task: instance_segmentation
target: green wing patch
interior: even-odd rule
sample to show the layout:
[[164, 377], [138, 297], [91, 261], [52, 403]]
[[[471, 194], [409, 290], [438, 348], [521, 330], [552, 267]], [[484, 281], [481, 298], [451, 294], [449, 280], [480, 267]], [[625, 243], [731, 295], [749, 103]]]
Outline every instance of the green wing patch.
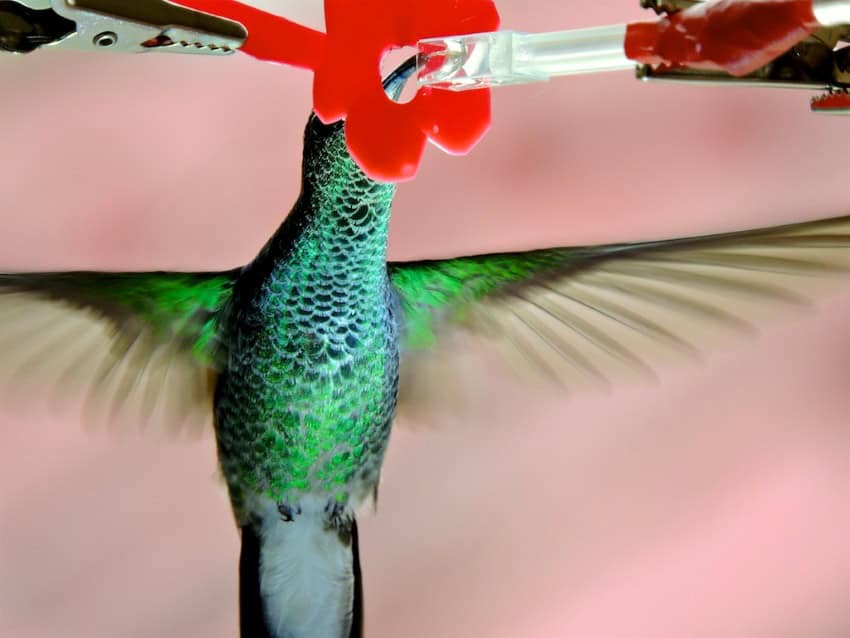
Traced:
[[170, 427], [210, 420], [212, 384], [225, 354], [219, 322], [229, 300], [238, 270], [218, 273], [186, 273], [172, 272], [116, 273], [77, 272], [0, 274], [0, 374], [6, 387], [14, 391], [27, 388], [84, 400], [84, 419], [113, 422], [161, 421]]
[[553, 249], [516, 253], [505, 253], [439, 260], [399, 263], [391, 263], [389, 267], [390, 279], [400, 299], [404, 317], [405, 345], [410, 348], [425, 348], [435, 345], [441, 322], [463, 323], [474, 305], [489, 295], [498, 294], [509, 285], [528, 281], [540, 273], [555, 269], [569, 261], [569, 253], [564, 250]]
[[806, 304], [825, 288], [850, 287], [850, 216], [737, 233], [640, 243], [568, 248], [391, 264], [388, 271], [402, 310], [403, 344], [401, 397], [406, 401], [407, 385], [434, 386], [427, 394], [444, 401], [446, 388], [466, 384], [477, 375], [458, 366], [459, 355], [470, 342], [486, 346], [521, 371], [569, 386], [588, 380], [606, 385], [621, 371], [652, 377], [655, 365], [666, 355], [696, 359], [704, 348], [727, 336], [753, 334], [760, 322]]

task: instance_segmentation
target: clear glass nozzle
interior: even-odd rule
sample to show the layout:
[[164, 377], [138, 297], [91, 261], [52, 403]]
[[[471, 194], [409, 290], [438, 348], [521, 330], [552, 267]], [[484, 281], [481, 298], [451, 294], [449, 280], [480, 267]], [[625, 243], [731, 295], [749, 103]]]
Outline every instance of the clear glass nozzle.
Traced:
[[505, 31], [427, 39], [419, 41], [417, 64], [419, 85], [454, 90], [464, 90], [492, 86], [542, 81], [554, 76], [631, 69], [635, 68], [635, 62], [626, 57], [623, 47], [627, 25], [608, 26], [557, 32], [533, 34]]

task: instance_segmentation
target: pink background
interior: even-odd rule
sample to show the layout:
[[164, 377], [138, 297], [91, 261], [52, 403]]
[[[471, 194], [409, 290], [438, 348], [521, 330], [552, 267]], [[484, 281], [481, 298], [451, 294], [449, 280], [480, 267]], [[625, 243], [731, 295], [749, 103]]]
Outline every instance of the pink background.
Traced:
[[[818, 305], [818, 312], [765, 328], [762, 339], [713, 354], [702, 369], [664, 369], [660, 385], [622, 387], [611, 394], [529, 401], [521, 387], [492, 379], [502, 417], [455, 428], [397, 429], [385, 467], [379, 514], [361, 521], [369, 636], [656, 636], [829, 637], [850, 635], [850, 429], [848, 291]], [[0, 58], [2, 145], [2, 269], [203, 269], [232, 267], [250, 260], [298, 195], [301, 134], [309, 106], [309, 75], [254, 62], [246, 57], [120, 56], [44, 52], [24, 58]], [[803, 220], [847, 212], [849, 119], [809, 115], [807, 93], [640, 84], [623, 73], [496, 91], [493, 131], [468, 158], [450, 158], [431, 148], [416, 182], [402, 186], [394, 211], [390, 253], [402, 258], [672, 236]], [[6, 407], [0, 414], [0, 637], [235, 637], [237, 537], [216, 471], [212, 436], [196, 440], [87, 431], [74, 414], [64, 418]], [[641, 17], [636, 0], [584, 3], [501, 2], [506, 27], [531, 30], [588, 26]]]

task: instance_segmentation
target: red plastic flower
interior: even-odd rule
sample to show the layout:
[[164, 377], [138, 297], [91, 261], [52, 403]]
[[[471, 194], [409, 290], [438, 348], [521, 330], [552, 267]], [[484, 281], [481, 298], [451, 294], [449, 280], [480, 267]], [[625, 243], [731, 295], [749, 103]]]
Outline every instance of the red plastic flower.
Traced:
[[322, 62], [316, 70], [314, 85], [314, 109], [322, 121], [328, 123], [345, 118], [347, 144], [353, 157], [370, 177], [384, 181], [399, 181], [412, 178], [416, 173], [427, 138], [448, 152], [459, 154], [468, 152], [486, 133], [491, 119], [489, 90], [485, 89], [456, 93], [422, 87], [412, 101], [403, 104], [394, 102], [385, 94], [381, 84], [380, 65], [383, 55], [393, 47], [413, 46], [422, 38], [490, 31], [499, 28], [499, 15], [492, 0], [325, 0], [325, 13], [328, 39]]
[[483, 137], [490, 125], [490, 93], [486, 88], [457, 94], [422, 87], [412, 101], [404, 104], [394, 102], [383, 92], [380, 65], [383, 55], [393, 47], [413, 46], [423, 38], [491, 31], [498, 28], [499, 17], [493, 0], [325, 0], [326, 35], [234, 0], [174, 0], [180, 4], [241, 22], [248, 29], [248, 37], [241, 50], [260, 59], [309, 68], [315, 70], [314, 109], [323, 122], [330, 123], [345, 118], [346, 141], [352, 157], [371, 178], [384, 181], [399, 181], [412, 178], [416, 173], [427, 138], [450, 153], [465, 154]]

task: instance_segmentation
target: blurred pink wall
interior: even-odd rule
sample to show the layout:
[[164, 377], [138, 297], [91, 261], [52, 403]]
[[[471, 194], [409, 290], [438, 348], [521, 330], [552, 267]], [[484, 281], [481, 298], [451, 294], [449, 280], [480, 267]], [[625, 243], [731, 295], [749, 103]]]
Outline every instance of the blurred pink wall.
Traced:
[[[848, 292], [820, 304], [817, 313], [766, 328], [762, 339], [711, 356], [703, 369], [663, 370], [660, 385], [621, 388], [610, 395], [528, 402], [522, 389], [498, 378], [491, 381], [503, 418], [453, 429], [396, 430], [386, 466], [379, 513], [362, 522], [368, 634], [373, 637], [646, 636], [836, 637], [850, 635], [850, 465]], [[0, 58], [3, 220], [0, 269], [221, 269], [247, 262], [278, 224], [298, 193], [301, 132], [309, 107], [309, 75], [236, 56], [226, 59], [160, 55], [130, 57], [43, 52], [24, 58]], [[810, 116], [807, 93], [639, 84], [626, 72], [495, 91], [493, 131], [468, 158], [452, 158], [430, 148], [418, 180], [401, 188], [393, 213], [391, 256], [405, 258], [679, 235], [810, 219], [849, 212], [847, 147], [850, 119]], [[86, 431], [73, 414], [63, 419], [5, 407], [0, 423], [0, 636], [12, 638], [141, 637], [235, 637], [237, 545], [223, 485], [217, 477], [212, 436], [197, 441]], [[505, 26], [533, 31], [614, 23], [642, 16], [635, 0], [587, 3], [501, 2]]]

